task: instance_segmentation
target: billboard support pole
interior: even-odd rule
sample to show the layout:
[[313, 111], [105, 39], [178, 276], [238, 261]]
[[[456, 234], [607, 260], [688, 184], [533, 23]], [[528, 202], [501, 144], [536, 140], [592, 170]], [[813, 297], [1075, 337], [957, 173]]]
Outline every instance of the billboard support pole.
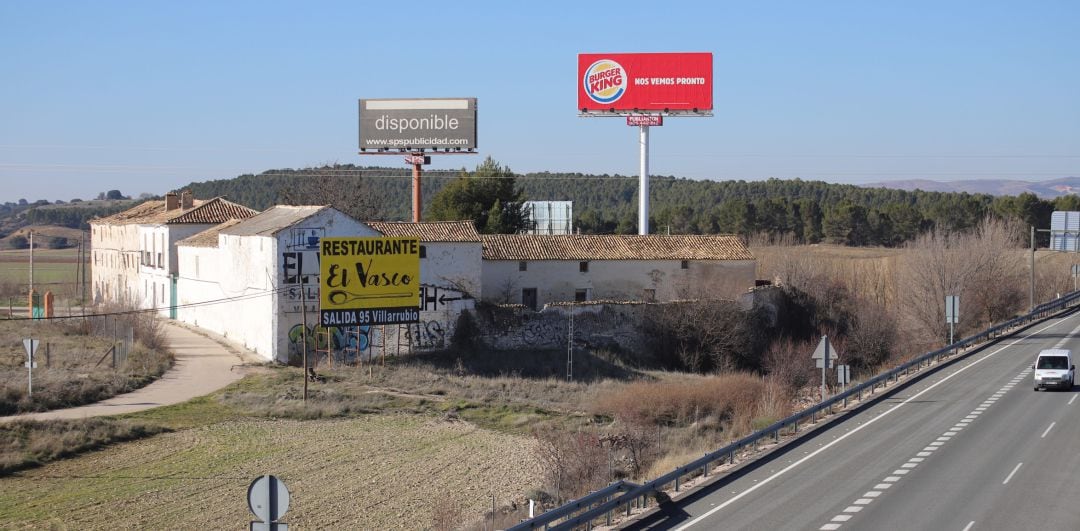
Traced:
[[[412, 223], [419, 223], [422, 217], [421, 184], [422, 163], [413, 163], [412, 188]], [[423, 153], [414, 155], [420, 156], [422, 161]]]
[[649, 234], [649, 163], [648, 159], [649, 129], [649, 125], [640, 125], [640, 175], [639, 198], [639, 235], [645, 235]]

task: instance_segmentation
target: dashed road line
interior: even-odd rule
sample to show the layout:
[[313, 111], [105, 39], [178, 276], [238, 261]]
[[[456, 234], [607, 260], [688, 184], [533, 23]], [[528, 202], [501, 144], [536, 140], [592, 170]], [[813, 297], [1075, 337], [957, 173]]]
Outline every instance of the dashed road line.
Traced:
[[1056, 422], [1051, 422], [1051, 423], [1041, 436], [1041, 438], [1045, 438], [1052, 428], [1055, 426]]
[[1023, 464], [1022, 462], [1016, 465], [1016, 466], [1005, 479], [1002, 484], [1005, 485], [1010, 481], [1013, 476], [1020, 468]]
[[[955, 436], [965, 427], [971, 423], [1007, 392], [1011, 389], [1028, 373], [1029, 369], [1021, 373], [983, 402], [977, 408], [946, 431], [913, 457], [904, 463], [881, 483], [875, 486], [874, 490], [864, 493], [862, 497], [857, 499], [840, 514], [833, 517], [830, 522], [823, 525], [819, 530], [836, 530], [841, 528], [843, 524], [851, 519], [851, 513], [856, 513], [871, 503], [902, 477], [915, 468], [934, 452]], [[1021, 462], [1005, 480], [1003, 484], [1007, 484], [1022, 464]], [[1045, 437], [1054, 426], [1053, 421], [1041, 437]], [[965, 531], [969, 530], [974, 524], [974, 520], [965, 527]]]

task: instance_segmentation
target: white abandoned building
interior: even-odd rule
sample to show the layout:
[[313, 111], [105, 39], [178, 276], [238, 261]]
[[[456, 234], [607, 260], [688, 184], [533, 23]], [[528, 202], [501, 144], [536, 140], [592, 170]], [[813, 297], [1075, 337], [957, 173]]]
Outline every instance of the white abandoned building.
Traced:
[[522, 304], [535, 310], [551, 302], [606, 300], [658, 302], [697, 298], [734, 299], [754, 286], [756, 261], [739, 237], [723, 235], [521, 235], [483, 235], [483, 299], [495, 303]]
[[[178, 290], [180, 305], [178, 319], [223, 335], [270, 360], [284, 362], [302, 353], [306, 343], [309, 352], [322, 351], [342, 360], [370, 356], [382, 349], [438, 348], [444, 346], [462, 308], [471, 308], [480, 291], [480, 239], [471, 222], [397, 223], [375, 222], [363, 223], [329, 206], [275, 206], [247, 220], [232, 222], [205, 231], [177, 243], [180, 266]], [[341, 327], [328, 330], [319, 326], [319, 241], [325, 237], [387, 236], [416, 237], [421, 241], [421, 308], [419, 324]]]
[[257, 214], [254, 210], [219, 197], [208, 200], [196, 200], [189, 191], [181, 194], [169, 193], [164, 200], [147, 201], [125, 211], [104, 218], [91, 220], [92, 278], [93, 299], [95, 303], [114, 303], [133, 304], [140, 308], [160, 308], [165, 316], [176, 303], [175, 283], [179, 267], [172, 247], [177, 241], [232, 219], [244, 219]]

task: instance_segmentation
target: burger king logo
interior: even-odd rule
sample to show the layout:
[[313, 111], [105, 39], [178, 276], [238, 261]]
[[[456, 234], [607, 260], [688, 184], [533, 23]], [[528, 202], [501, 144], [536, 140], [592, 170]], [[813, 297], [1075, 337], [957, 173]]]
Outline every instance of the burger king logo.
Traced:
[[592, 100], [598, 103], [607, 104], [617, 101], [625, 92], [628, 81], [625, 69], [617, 62], [607, 59], [603, 59], [593, 63], [585, 72], [583, 82], [585, 91]]

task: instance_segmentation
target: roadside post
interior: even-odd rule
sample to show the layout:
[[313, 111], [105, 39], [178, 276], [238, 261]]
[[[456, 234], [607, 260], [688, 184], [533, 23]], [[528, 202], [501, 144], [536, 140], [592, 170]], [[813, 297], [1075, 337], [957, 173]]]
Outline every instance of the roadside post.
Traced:
[[945, 296], [945, 313], [946, 321], [949, 325], [949, 344], [952, 345], [954, 341], [954, 325], [958, 323], [959, 305], [959, 296]]
[[25, 365], [28, 369], [28, 396], [32, 396], [32, 370], [38, 366], [34, 360], [34, 355], [41, 341], [30, 338], [23, 340], [24, 347], [27, 353], [27, 361]]
[[822, 369], [821, 394], [821, 400], [824, 401], [827, 396], [826, 381], [827, 383], [827, 371], [831, 364], [838, 357], [834, 349], [828, 339], [827, 335], [823, 335], [819, 343], [812, 356], [816, 362], [816, 366]]

